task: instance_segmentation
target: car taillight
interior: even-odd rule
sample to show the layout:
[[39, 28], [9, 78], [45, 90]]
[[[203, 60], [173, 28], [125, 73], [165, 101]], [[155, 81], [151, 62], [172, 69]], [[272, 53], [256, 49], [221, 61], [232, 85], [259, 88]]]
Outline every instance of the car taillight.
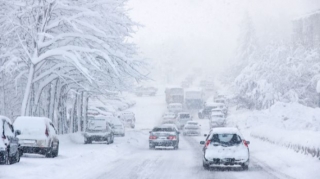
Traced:
[[176, 136], [168, 136], [167, 139], [171, 140], [175, 140], [176, 138]]
[[246, 140], [243, 140], [243, 144], [248, 148], [248, 142], [247, 144]]
[[205, 144], [205, 148], [207, 148], [210, 143], [210, 140], [207, 140]]
[[157, 136], [150, 136], [149, 139], [152, 140], [157, 139]]
[[46, 127], [45, 134], [48, 138], [49, 134], [48, 129]]

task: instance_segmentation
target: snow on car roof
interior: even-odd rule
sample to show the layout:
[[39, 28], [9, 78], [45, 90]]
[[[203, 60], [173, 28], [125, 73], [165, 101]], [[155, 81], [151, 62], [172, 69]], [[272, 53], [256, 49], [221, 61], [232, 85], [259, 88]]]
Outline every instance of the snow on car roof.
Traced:
[[214, 134], [236, 134], [240, 135], [240, 133], [238, 129], [233, 127], [219, 127], [211, 129], [211, 135]]
[[0, 119], [2, 119], [6, 121], [11, 124], [12, 124], [12, 122], [8, 117], [4, 116], [1, 116], [0, 114]]
[[225, 115], [221, 112], [213, 111], [211, 114], [212, 116], [215, 115]]

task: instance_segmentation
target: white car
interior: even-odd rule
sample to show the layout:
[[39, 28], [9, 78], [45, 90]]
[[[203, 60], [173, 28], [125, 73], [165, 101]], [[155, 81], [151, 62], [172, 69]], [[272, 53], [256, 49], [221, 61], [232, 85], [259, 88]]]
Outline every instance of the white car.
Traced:
[[129, 111], [124, 111], [123, 113], [122, 111], [118, 117], [121, 121], [122, 119], [123, 124], [127, 127], [135, 128], [135, 114], [133, 112]]
[[225, 125], [226, 121], [225, 115], [221, 112], [214, 112], [211, 114], [210, 121], [210, 128], [217, 127], [223, 127]]
[[14, 128], [21, 131], [21, 135], [18, 136], [20, 145], [22, 147], [23, 153], [33, 153], [40, 154], [44, 155], [49, 158], [58, 156], [59, 150], [59, 140], [57, 136], [55, 127], [50, 119], [43, 117], [18, 117], [14, 122]]
[[240, 167], [244, 170], [248, 170], [249, 166], [250, 154], [248, 144], [249, 146], [250, 142], [245, 140], [244, 139], [241, 134], [237, 128], [233, 128], [215, 128], [211, 130], [209, 135], [205, 141], [201, 141], [200, 144], [204, 145], [203, 150], [203, 168], [208, 169], [211, 167], [223, 167], [227, 166], [234, 167]]
[[84, 143], [87, 144], [91, 144], [93, 140], [94, 141], [106, 141], [108, 145], [114, 142], [114, 134], [112, 130], [112, 125], [108, 122], [108, 118], [104, 116], [96, 116], [94, 117], [90, 117], [88, 120], [87, 128], [83, 134], [84, 136]]
[[185, 125], [183, 129], [183, 133], [184, 137], [186, 135], [200, 135], [201, 133], [201, 129], [199, 123], [194, 121], [188, 121]]
[[124, 127], [123, 123], [119, 122], [121, 123], [113, 123], [112, 129], [114, 134], [115, 135], [124, 137], [125, 135], [125, 125]]
[[178, 126], [180, 129], [184, 129], [183, 128], [188, 121], [192, 121], [193, 117], [192, 116], [189, 112], [181, 112], [177, 114], [177, 120]]

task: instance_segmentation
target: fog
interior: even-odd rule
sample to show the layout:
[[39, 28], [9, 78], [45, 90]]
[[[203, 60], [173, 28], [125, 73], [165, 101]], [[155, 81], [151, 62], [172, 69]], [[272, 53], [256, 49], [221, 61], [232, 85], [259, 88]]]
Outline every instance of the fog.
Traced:
[[155, 68], [153, 72], [164, 73], [187, 74], [195, 67], [200, 67], [204, 70], [211, 72], [224, 72], [225, 69], [234, 63], [239, 43], [239, 35], [241, 31], [241, 23], [247, 13], [252, 20], [257, 37], [257, 42], [262, 46], [273, 41], [285, 40], [284, 41], [290, 40], [292, 20], [305, 14], [320, 8], [320, 1], [316, 0], [243, 0], [239, 1], [223, 0], [130, 0], [128, 3], [131, 18], [142, 25], [132, 37], [132, 41], [136, 43], [139, 47], [139, 51]]

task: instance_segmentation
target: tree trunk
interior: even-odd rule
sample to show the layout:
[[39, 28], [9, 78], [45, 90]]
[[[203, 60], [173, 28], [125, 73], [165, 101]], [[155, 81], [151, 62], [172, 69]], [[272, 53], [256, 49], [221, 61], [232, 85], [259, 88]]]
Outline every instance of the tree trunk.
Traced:
[[21, 112], [21, 116], [25, 116], [27, 111], [26, 112], [27, 107], [30, 94], [32, 85], [32, 83], [34, 76], [34, 70], [35, 68], [33, 64], [31, 64], [29, 71], [28, 79], [27, 84], [26, 86], [24, 95], [22, 103]]

